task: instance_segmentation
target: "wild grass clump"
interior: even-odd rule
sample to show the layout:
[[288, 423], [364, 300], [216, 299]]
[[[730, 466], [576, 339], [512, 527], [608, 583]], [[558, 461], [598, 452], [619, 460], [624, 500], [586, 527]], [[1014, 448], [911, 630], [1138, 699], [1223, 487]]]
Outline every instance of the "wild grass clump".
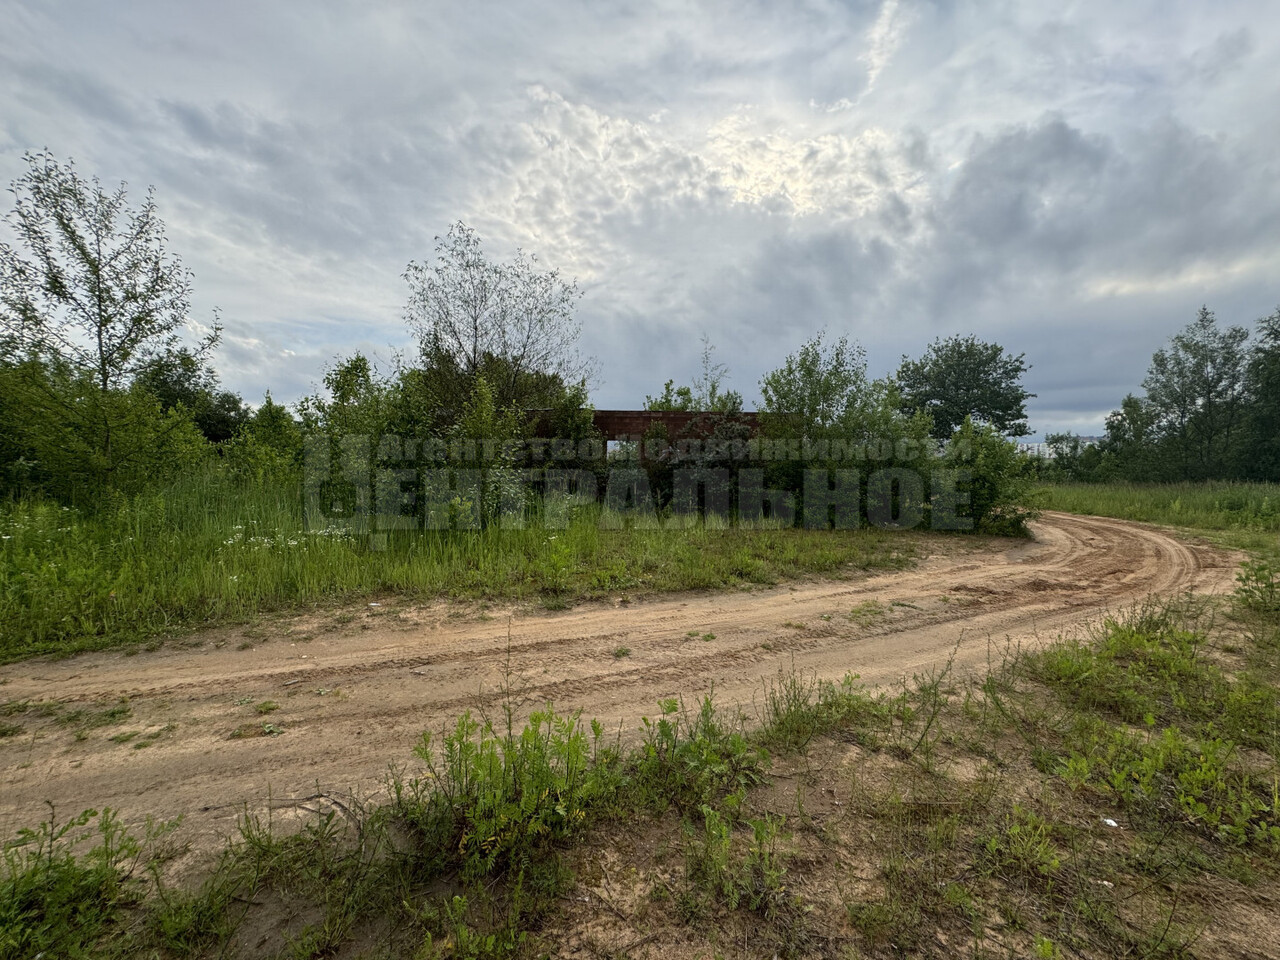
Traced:
[[141, 841], [128, 832], [111, 810], [88, 810], [60, 824], [54, 815], [36, 827], [24, 829], [3, 844], [3, 874], [0, 878], [0, 959], [92, 956], [94, 945], [113, 935], [123, 909], [139, 902], [145, 889], [140, 881], [154, 842], [174, 825], [153, 825]]
[[855, 732], [867, 746], [875, 742], [874, 729], [883, 726], [889, 715], [889, 708], [884, 698], [876, 696], [857, 684], [857, 676], [848, 675], [837, 683], [803, 675], [793, 670], [780, 672], [777, 678], [765, 683], [764, 702], [760, 726], [753, 735], [753, 740], [772, 751], [786, 753], [803, 751], [817, 737], [838, 729]]
[[418, 845], [425, 855], [446, 857], [431, 869], [459, 868], [466, 879], [477, 880], [503, 871], [517, 875], [533, 861], [548, 856], [550, 848], [571, 838], [583, 827], [593, 804], [610, 801], [618, 788], [617, 756], [601, 749], [601, 727], [593, 721], [589, 738], [578, 715], [562, 716], [549, 709], [534, 712], [522, 730], [516, 731], [509, 712], [505, 730], [500, 735], [489, 721], [478, 721], [466, 712], [445, 738], [438, 755], [428, 732], [413, 750], [426, 767], [428, 775], [397, 784], [392, 812], [418, 835]]
[[634, 789], [644, 805], [661, 809], [670, 804], [684, 812], [722, 801], [726, 796], [735, 795], [761, 781], [767, 756], [765, 751], [751, 743], [744, 729], [741, 716], [728, 721], [717, 712], [711, 695], [706, 695], [696, 712], [688, 712], [677, 698], [666, 699], [660, 703], [661, 714], [656, 718], [643, 718], [643, 741], [633, 759], [631, 770]]

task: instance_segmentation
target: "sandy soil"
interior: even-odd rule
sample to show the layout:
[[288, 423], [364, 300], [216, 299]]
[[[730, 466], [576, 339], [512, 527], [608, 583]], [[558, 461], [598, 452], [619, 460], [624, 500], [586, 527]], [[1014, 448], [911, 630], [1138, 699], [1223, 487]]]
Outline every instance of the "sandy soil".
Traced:
[[[81, 708], [106, 709], [126, 696], [132, 713], [122, 724], [87, 729], [29, 712], [11, 718], [23, 731], [0, 741], [0, 836], [44, 818], [50, 800], [63, 817], [87, 807], [111, 806], [127, 821], [186, 814], [183, 836], [200, 847], [231, 832], [240, 813], [326, 790], [338, 793], [375, 791], [390, 765], [412, 763], [411, 746], [424, 729], [438, 730], [467, 708], [497, 705], [504, 675], [528, 702], [553, 701], [560, 709], [579, 709], [631, 734], [662, 697], [701, 695], [714, 685], [716, 702], [753, 708], [765, 679], [792, 668], [835, 680], [852, 671], [877, 686], [954, 658], [958, 669], [982, 669], [1006, 642], [1035, 644], [1152, 594], [1228, 591], [1240, 557], [1205, 546], [1190, 545], [1144, 524], [1050, 513], [1034, 526], [1035, 540], [988, 552], [930, 556], [909, 571], [730, 592], [686, 594], [629, 602], [595, 603], [560, 612], [524, 611], [496, 616], [444, 606], [420, 607], [390, 602], [324, 618], [292, 618], [245, 630], [208, 631], [186, 645], [169, 645], [153, 652], [88, 654], [62, 661], [40, 660], [0, 667], [0, 701], [59, 702], [62, 715]], [[264, 722], [282, 731], [277, 735], [232, 736], [238, 730], [261, 734]], [[281, 707], [267, 716], [255, 710], [265, 700]], [[136, 732], [126, 743], [109, 739]]]

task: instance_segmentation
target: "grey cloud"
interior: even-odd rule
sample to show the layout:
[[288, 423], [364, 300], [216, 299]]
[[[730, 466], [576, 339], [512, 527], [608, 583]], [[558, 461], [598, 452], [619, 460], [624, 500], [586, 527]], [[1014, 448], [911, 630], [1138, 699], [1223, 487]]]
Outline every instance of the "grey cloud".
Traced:
[[1280, 83], [1271, 67], [1280, 51], [1280, 27], [1261, 2], [1088, 2], [1055, 9], [964, 1], [901, 4], [873, 59], [871, 33], [887, 8], [881, 2], [588, 4], [534, 1], [501, 13], [488, 6], [293, 4], [196, 8], [165, 4], [16, 6], [0, 41], [0, 78], [15, 94], [0, 106], [0, 181], [21, 175], [21, 151], [46, 145], [107, 181], [126, 178], [137, 192], [154, 183], [174, 248], [196, 272], [196, 316], [221, 305], [229, 336], [217, 362], [226, 383], [257, 399], [267, 387], [286, 401], [308, 391], [332, 356], [358, 349], [384, 357], [407, 340], [401, 318], [404, 263], [431, 256], [432, 237], [460, 218], [478, 228], [495, 257], [522, 247], [582, 282], [585, 347], [602, 358], [601, 405], [634, 406], [669, 377], [687, 381], [697, 373], [700, 334], [707, 333], [750, 401], [760, 376], [820, 328], [863, 341], [874, 373], [886, 373], [936, 335], [972, 332], [1028, 354], [1034, 429], [1094, 424], [1139, 381], [1152, 351], [1205, 301], [1226, 321], [1248, 322], [1272, 309], [1280, 254]]

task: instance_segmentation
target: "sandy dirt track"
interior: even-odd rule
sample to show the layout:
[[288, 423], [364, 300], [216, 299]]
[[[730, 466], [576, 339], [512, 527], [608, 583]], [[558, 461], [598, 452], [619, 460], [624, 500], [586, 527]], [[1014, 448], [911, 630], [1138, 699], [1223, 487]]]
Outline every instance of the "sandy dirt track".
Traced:
[[[193, 646], [169, 645], [153, 652], [88, 654], [64, 661], [40, 660], [0, 667], [0, 701], [60, 702], [62, 711], [106, 708], [127, 696], [132, 715], [121, 724], [82, 730], [28, 713], [15, 717], [23, 732], [0, 741], [0, 833], [43, 819], [50, 799], [63, 817], [85, 808], [111, 806], [128, 821], [186, 814], [183, 836], [200, 846], [230, 832], [242, 811], [317, 792], [374, 791], [390, 764], [412, 762], [411, 747], [423, 729], [437, 730], [470, 706], [495, 705], [505, 672], [527, 700], [576, 708], [630, 734], [664, 696], [696, 697], [714, 686], [718, 704], [759, 701], [763, 680], [792, 667], [835, 680], [852, 671], [869, 684], [887, 684], [955, 654], [958, 669], [982, 669], [993, 646], [1049, 640], [1102, 614], [1153, 595], [1230, 591], [1239, 556], [1182, 542], [1155, 528], [1122, 521], [1049, 513], [1034, 525], [1035, 541], [924, 559], [912, 570], [840, 580], [809, 581], [744, 591], [674, 595], [628, 603], [595, 603], [564, 611], [478, 617], [444, 607], [376, 606], [330, 622], [282, 621], [244, 650], [244, 631], [209, 631]], [[231, 737], [237, 727], [259, 732], [265, 721], [284, 731], [277, 736]], [[281, 709], [261, 717], [254, 706], [275, 700]], [[127, 743], [108, 738], [137, 731]]]

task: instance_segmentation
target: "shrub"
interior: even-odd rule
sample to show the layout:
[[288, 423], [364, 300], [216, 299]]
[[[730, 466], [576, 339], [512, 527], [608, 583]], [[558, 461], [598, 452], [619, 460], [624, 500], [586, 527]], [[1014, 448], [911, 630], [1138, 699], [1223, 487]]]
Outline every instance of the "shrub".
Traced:
[[1004, 535], [1021, 535], [1026, 533], [1026, 523], [1038, 516], [1037, 501], [1032, 489], [1032, 466], [1012, 442], [1005, 439], [989, 426], [975, 424], [967, 417], [951, 438], [944, 459], [950, 468], [960, 471], [960, 491], [968, 493], [970, 515], [978, 532]]
[[549, 708], [533, 713], [524, 729], [516, 734], [508, 706], [507, 730], [499, 735], [489, 721], [477, 722], [468, 711], [459, 719], [453, 732], [445, 736], [439, 757], [427, 732], [414, 750], [428, 768], [428, 781], [414, 780], [397, 796], [397, 809], [424, 832], [427, 855], [443, 855], [448, 866], [456, 862], [468, 879], [477, 879], [510, 868], [517, 874], [536, 855], [573, 834], [583, 823], [589, 806], [615, 789], [610, 762], [595, 762], [602, 728], [593, 720], [590, 743], [577, 713], [562, 717]]
[[703, 699], [699, 712], [691, 717], [682, 711], [677, 699], [662, 700], [659, 719], [643, 718], [644, 738], [635, 772], [637, 782], [651, 804], [660, 806], [673, 802], [680, 810], [697, 808], [760, 782], [765, 755], [761, 749], [752, 746], [740, 730], [726, 725], [717, 715], [712, 698], [710, 694]]
[[1239, 586], [1235, 589], [1235, 597], [1242, 605], [1257, 612], [1272, 613], [1280, 611], [1280, 583], [1277, 579], [1277, 570], [1268, 562], [1264, 560], [1245, 561], [1236, 577]]

